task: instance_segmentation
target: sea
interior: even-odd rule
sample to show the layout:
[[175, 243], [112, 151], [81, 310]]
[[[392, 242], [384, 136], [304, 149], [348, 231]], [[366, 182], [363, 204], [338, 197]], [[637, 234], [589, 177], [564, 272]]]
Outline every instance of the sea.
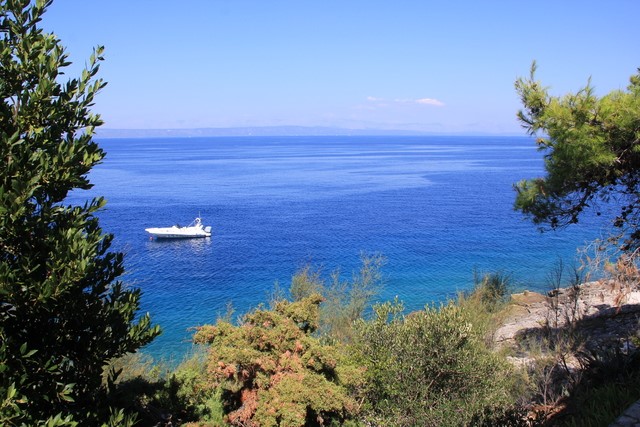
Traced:
[[[214, 322], [232, 309], [234, 319], [263, 304], [267, 304], [276, 289], [287, 289], [294, 273], [308, 264], [328, 278], [336, 270], [347, 281], [359, 268], [363, 254], [384, 256], [383, 283], [374, 303], [399, 298], [408, 312], [441, 302], [473, 287], [474, 274], [497, 272], [510, 276], [516, 290], [544, 291], [550, 289], [549, 279], [560, 262], [566, 267], [579, 266], [578, 250], [602, 234], [602, 225], [594, 218], [563, 230], [542, 232], [513, 207], [516, 181], [544, 175], [544, 159], [530, 136], [320, 136], [254, 137], [96, 139], [108, 156], [88, 174], [94, 188], [72, 193], [66, 202], [77, 205], [94, 196], [105, 196], [108, 205], [98, 214], [103, 231], [115, 235], [112, 250], [125, 252], [126, 274], [120, 278], [128, 285], [142, 289], [141, 312], [149, 312], [153, 322], [163, 329], [162, 335], [142, 350], [156, 360], [178, 362], [192, 351], [191, 337], [195, 327]], [[186, 225], [199, 215], [213, 229], [211, 238], [182, 240], [151, 240], [144, 228]]]

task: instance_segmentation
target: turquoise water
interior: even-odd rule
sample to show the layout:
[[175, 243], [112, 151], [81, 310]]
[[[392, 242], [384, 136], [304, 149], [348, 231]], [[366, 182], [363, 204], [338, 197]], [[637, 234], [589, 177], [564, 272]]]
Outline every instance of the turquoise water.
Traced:
[[[71, 202], [78, 202], [87, 196], [104, 195], [109, 203], [100, 216], [103, 229], [116, 235], [114, 249], [126, 252], [126, 282], [143, 289], [143, 308], [165, 332], [145, 350], [153, 355], [178, 359], [190, 348], [191, 327], [212, 322], [232, 304], [238, 315], [267, 300], [276, 281], [285, 288], [296, 270], [307, 263], [320, 266], [327, 275], [339, 267], [346, 279], [358, 266], [361, 251], [383, 254], [388, 259], [384, 268], [385, 285], [378, 299], [385, 300], [398, 296], [409, 309], [417, 309], [471, 287], [474, 269], [483, 272], [500, 270], [511, 275], [520, 288], [546, 290], [546, 278], [558, 257], [571, 264], [577, 247], [599, 236], [599, 225], [589, 221], [579, 227], [541, 234], [512, 207], [514, 196], [512, 186], [517, 180], [542, 175], [542, 159], [531, 138], [521, 137], [237, 137], [156, 139], [106, 139], [98, 141], [108, 154], [104, 162], [90, 173], [94, 189], [72, 195]], [[211, 239], [172, 241], [150, 241], [144, 228], [188, 223], [198, 214], [214, 229]]]

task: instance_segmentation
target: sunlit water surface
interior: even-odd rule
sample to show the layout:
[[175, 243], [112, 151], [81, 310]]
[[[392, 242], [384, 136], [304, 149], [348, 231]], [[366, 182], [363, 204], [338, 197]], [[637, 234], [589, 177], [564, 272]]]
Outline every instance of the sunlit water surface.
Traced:
[[[295, 270], [310, 262], [327, 274], [339, 268], [347, 279], [358, 266], [361, 252], [383, 254], [387, 261], [383, 271], [385, 283], [378, 300], [387, 300], [398, 296], [410, 311], [472, 287], [474, 270], [510, 273], [518, 287], [545, 291], [548, 273], [559, 258], [571, 265], [578, 247], [600, 235], [600, 226], [594, 222], [566, 230], [541, 234], [513, 208], [514, 182], [543, 174], [543, 160], [530, 137], [222, 137], [210, 138], [140, 139], [106, 139], [98, 141], [108, 154], [104, 162], [90, 173], [94, 189], [74, 194], [69, 200], [75, 203], [94, 195], [105, 195], [109, 205], [100, 215], [102, 229], [115, 235], [114, 249], [125, 251], [127, 272], [124, 281], [143, 289], [143, 308], [165, 332], [145, 350], [157, 358], [179, 360], [190, 348], [191, 327], [216, 321], [231, 302], [238, 315], [268, 300], [276, 282], [286, 289]], [[198, 215], [213, 228], [212, 238], [170, 241], [150, 240], [144, 228], [188, 223]]]

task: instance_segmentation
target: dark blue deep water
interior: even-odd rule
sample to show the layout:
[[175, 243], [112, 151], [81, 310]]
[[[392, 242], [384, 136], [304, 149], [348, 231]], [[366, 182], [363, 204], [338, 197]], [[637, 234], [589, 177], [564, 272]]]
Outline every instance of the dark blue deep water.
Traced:
[[[320, 267], [328, 274], [339, 267], [347, 279], [359, 265], [360, 252], [381, 253], [388, 259], [383, 271], [386, 281], [379, 300], [399, 297], [409, 309], [417, 309], [471, 287], [474, 272], [500, 271], [511, 274], [519, 288], [546, 290], [546, 277], [559, 257], [570, 265], [578, 247], [600, 235], [596, 224], [541, 234], [513, 208], [513, 182], [543, 174], [543, 160], [532, 139], [521, 137], [234, 137], [155, 139], [109, 139], [97, 140], [108, 154], [104, 162], [89, 174], [95, 188], [75, 194], [69, 199], [73, 204], [93, 195], [104, 195], [109, 202], [100, 217], [104, 231], [115, 234], [114, 249], [126, 252], [127, 273], [122, 280], [143, 289], [143, 311], [148, 311], [165, 332], [145, 350], [154, 356], [179, 360], [189, 348], [190, 327], [216, 321], [231, 301], [237, 315], [267, 300], [275, 282], [286, 288], [293, 273], [307, 262]], [[144, 228], [189, 223], [199, 213], [214, 232], [210, 239], [172, 241], [150, 241]]]

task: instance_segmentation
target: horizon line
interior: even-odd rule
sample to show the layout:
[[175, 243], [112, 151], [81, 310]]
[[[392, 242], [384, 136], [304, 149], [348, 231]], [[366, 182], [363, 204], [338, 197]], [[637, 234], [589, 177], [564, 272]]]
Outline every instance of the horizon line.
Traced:
[[96, 137], [109, 138], [138, 138], [161, 137], [204, 137], [227, 136], [528, 136], [524, 133], [519, 133], [512, 131], [451, 131], [447, 132], [441, 131], [432, 131], [401, 129], [359, 128], [348, 128], [324, 126], [297, 126], [278, 125], [272, 126], [205, 127], [201, 128], [99, 128], [95, 130]]

